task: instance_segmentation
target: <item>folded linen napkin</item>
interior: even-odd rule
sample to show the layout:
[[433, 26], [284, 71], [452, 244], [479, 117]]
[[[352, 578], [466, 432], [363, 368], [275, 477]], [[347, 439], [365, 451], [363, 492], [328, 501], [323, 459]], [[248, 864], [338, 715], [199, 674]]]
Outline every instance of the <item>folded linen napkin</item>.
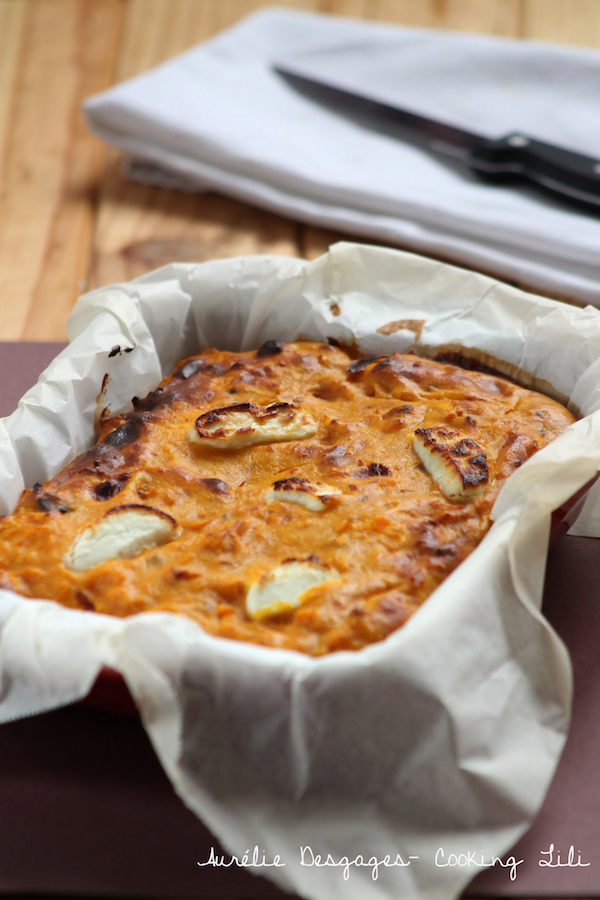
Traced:
[[88, 99], [84, 107], [92, 130], [131, 155], [131, 177], [194, 190], [213, 189], [301, 220], [411, 247], [522, 282], [544, 291], [600, 306], [600, 218], [574, 211], [529, 189], [486, 184], [457, 164], [448, 163], [417, 148], [338, 116], [298, 93], [272, 69], [276, 61], [301, 62], [304, 71], [335, 77], [337, 82], [470, 130], [495, 138], [517, 129], [592, 156], [600, 153], [600, 118], [596, 112], [600, 81], [600, 52], [549, 44], [386, 25], [282, 9], [270, 9], [253, 14], [234, 27], [149, 72]]

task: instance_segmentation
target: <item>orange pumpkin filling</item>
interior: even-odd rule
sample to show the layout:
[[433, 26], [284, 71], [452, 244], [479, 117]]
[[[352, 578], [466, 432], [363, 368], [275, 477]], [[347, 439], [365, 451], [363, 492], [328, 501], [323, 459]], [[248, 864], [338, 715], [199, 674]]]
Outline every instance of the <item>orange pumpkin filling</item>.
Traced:
[[146, 611], [171, 611], [189, 616], [215, 635], [318, 655], [344, 649], [357, 649], [386, 637], [403, 623], [480, 541], [490, 526], [490, 510], [503, 483], [518, 466], [574, 422], [573, 416], [553, 400], [497, 377], [407, 355], [353, 361], [343, 350], [327, 344], [266, 342], [258, 351], [232, 353], [212, 349], [183, 363], [145, 400], [133, 399], [133, 411], [104, 421], [99, 442], [44, 485], [25, 491], [14, 513], [0, 520], [0, 583], [26, 596], [53, 599], [67, 606], [121, 616]]

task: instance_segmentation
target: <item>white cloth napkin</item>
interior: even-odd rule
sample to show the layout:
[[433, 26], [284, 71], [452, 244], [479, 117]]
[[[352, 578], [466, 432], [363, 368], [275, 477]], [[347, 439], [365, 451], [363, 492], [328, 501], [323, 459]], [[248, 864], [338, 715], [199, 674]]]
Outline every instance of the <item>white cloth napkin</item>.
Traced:
[[600, 154], [600, 52], [550, 44], [385, 25], [281, 9], [269, 9], [250, 16], [234, 27], [153, 70], [87, 100], [85, 107], [89, 124], [96, 133], [132, 156], [131, 176], [194, 190], [213, 189], [301, 220], [337, 228], [358, 235], [398, 243], [519, 281], [556, 295], [600, 305], [600, 218], [577, 213], [531, 189], [485, 185], [463, 168], [389, 136], [366, 129], [302, 96], [273, 71], [273, 62], [286, 61], [400, 105], [493, 138], [518, 130], [590, 155]]

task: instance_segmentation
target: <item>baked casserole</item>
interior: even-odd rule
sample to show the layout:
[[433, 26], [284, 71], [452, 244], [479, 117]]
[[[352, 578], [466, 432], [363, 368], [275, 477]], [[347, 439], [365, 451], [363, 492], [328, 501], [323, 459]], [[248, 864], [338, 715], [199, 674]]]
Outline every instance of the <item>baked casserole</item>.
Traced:
[[215, 635], [319, 655], [340, 650], [355, 650], [382, 639], [399, 627], [476, 546], [489, 528], [494, 499], [510, 474], [575, 420], [558, 402], [496, 376], [408, 354], [355, 360], [337, 345], [307, 342], [287, 343], [270, 340], [255, 351], [235, 353], [212, 349], [180, 363], [172, 375], [144, 399], [133, 398], [131, 411], [102, 420], [99, 441], [46, 483], [25, 491], [14, 512], [0, 520], [0, 584], [28, 597], [45, 597], [71, 607], [119, 616], [158, 610], [185, 614]]

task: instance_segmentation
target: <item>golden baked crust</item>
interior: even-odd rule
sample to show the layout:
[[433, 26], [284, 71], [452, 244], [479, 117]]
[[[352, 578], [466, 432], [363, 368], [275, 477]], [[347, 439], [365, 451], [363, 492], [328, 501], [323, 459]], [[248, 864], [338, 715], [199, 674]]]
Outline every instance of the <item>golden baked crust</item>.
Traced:
[[213, 634], [319, 655], [341, 649], [358, 649], [395, 631], [485, 535], [494, 499], [506, 478], [531, 455], [570, 425], [574, 418], [557, 402], [496, 377], [408, 355], [353, 361], [343, 350], [327, 344], [267, 342], [257, 351], [236, 354], [212, 349], [184, 362], [145, 400], [133, 399], [133, 411], [104, 421], [99, 442], [44, 485], [25, 491], [15, 512], [0, 521], [0, 583], [28, 597], [48, 597], [65, 605], [120, 616], [151, 610], [168, 610], [191, 616]]

